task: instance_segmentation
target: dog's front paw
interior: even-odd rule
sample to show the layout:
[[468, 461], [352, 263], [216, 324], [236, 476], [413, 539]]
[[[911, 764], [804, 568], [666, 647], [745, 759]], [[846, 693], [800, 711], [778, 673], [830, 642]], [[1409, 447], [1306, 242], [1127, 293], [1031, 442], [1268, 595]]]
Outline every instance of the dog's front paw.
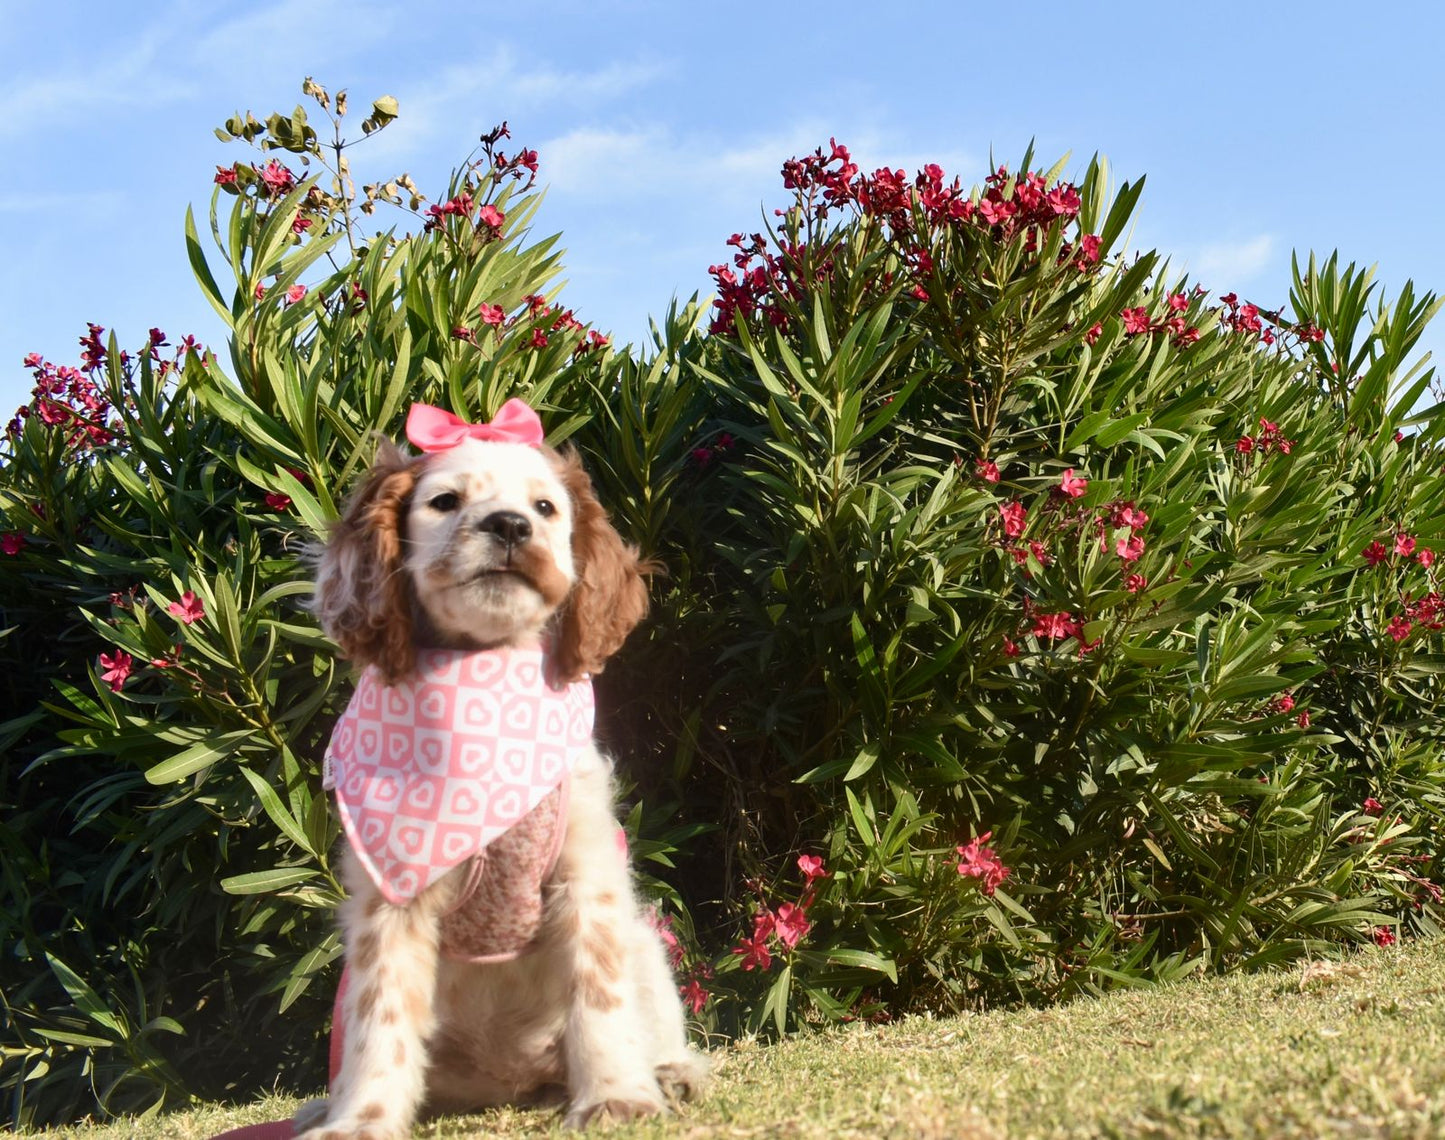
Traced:
[[304, 1135], [307, 1131], [324, 1124], [329, 1111], [330, 1102], [328, 1098], [320, 1098], [303, 1103], [292, 1117], [293, 1133], [298, 1136]]
[[655, 1071], [656, 1080], [665, 1097], [671, 1102], [689, 1101], [695, 1099], [702, 1091], [708, 1081], [712, 1066], [711, 1060], [701, 1054], [690, 1052], [683, 1057], [658, 1065]]
[[564, 1119], [564, 1128], [579, 1129], [600, 1121], [625, 1122], [667, 1113], [667, 1107], [655, 1084], [650, 1087], [604, 1090], [601, 1095], [572, 1104]]

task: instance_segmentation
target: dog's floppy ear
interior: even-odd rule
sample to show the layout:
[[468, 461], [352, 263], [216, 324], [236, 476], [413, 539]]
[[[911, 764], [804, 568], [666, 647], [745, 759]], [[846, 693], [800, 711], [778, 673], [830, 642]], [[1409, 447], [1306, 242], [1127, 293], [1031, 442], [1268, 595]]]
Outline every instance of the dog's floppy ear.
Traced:
[[640, 560], [637, 550], [623, 541], [609, 522], [576, 452], [570, 449], [556, 457], [559, 474], [569, 494], [573, 510], [572, 550], [576, 576], [574, 586], [559, 616], [553, 653], [557, 680], [564, 683], [602, 671], [608, 658], [619, 648], [632, 629], [647, 615], [649, 604], [645, 576], [656, 571], [656, 565]]
[[417, 464], [389, 441], [382, 440], [375, 464], [360, 487], [351, 495], [341, 518], [334, 524], [319, 560], [314, 608], [326, 633], [338, 644], [344, 656], [361, 666], [376, 665], [391, 683], [414, 670], [413, 603], [409, 578], [403, 563], [406, 510], [416, 481]]

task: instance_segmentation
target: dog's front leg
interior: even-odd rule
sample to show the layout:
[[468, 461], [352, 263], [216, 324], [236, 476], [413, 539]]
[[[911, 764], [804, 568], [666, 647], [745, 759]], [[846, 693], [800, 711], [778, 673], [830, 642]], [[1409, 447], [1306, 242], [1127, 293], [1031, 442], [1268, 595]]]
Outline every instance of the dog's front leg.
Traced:
[[428, 1041], [435, 1025], [434, 1003], [441, 911], [449, 888], [438, 882], [405, 907], [387, 904], [348, 850], [344, 875], [351, 895], [340, 911], [349, 977], [342, 1003], [344, 1030], [341, 1069], [333, 1086], [324, 1121], [299, 1133], [300, 1140], [400, 1140], [408, 1135], [425, 1092]]
[[608, 774], [600, 761], [580, 764], [574, 774], [567, 815], [567, 829], [558, 866], [561, 891], [558, 919], [565, 933], [563, 952], [569, 977], [569, 1007], [564, 1037], [569, 1102], [565, 1124], [578, 1128], [600, 1118], [626, 1120], [665, 1112], [665, 1101], [653, 1072], [650, 1040], [626, 953], [637, 910], [625, 853], [619, 849]]

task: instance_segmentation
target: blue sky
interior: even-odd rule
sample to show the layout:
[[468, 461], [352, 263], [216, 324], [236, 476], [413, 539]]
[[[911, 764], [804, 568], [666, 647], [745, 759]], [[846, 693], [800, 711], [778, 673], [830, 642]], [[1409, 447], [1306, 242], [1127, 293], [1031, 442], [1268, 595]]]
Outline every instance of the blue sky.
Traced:
[[[1375, 264], [1390, 296], [1410, 277], [1424, 290], [1445, 291], [1445, 229], [1432, 203], [1445, 171], [1439, 116], [1445, 90], [1440, 9], [1424, 3], [1221, 5], [963, 2], [702, 5], [688, 0], [575, 0], [494, 6], [337, 0], [122, 4], [0, 1], [0, 171], [0, 416], [28, 397], [27, 352], [74, 364], [87, 320], [115, 329], [133, 347], [152, 325], [216, 343], [221, 329], [190, 278], [181, 228], [188, 203], [203, 217], [215, 168], [250, 153], [218, 142], [211, 129], [235, 111], [290, 110], [306, 74], [364, 108], [381, 93], [399, 99], [401, 119], [354, 154], [357, 181], [409, 171], [424, 190], [439, 189], [489, 126], [508, 119], [515, 144], [537, 148], [548, 193], [536, 229], [563, 234], [569, 283], [561, 298], [595, 326], [635, 340], [672, 297], [707, 289], [706, 267], [729, 254], [724, 240], [784, 201], [778, 171], [784, 159], [838, 137], [864, 169], [939, 163], [971, 184], [986, 174], [989, 151], [1012, 166], [1032, 137], [1042, 166], [1070, 152], [1075, 173], [1098, 151], [1121, 180], [1148, 176], [1134, 247], [1160, 249], [1214, 292], [1233, 290], [1267, 307], [1286, 301], [1291, 250], [1339, 250], [1346, 259]], [[1445, 325], [1427, 338], [1438, 357]]]

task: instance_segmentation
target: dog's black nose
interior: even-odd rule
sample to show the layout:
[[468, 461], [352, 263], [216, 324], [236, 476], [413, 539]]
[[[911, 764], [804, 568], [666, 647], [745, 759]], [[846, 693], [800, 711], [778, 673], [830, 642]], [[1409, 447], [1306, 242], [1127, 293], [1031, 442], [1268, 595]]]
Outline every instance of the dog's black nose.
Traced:
[[498, 511], [485, 516], [476, 526], [481, 533], [493, 535], [510, 548], [528, 540], [532, 536], [533, 530], [531, 522], [526, 516], [514, 511]]

